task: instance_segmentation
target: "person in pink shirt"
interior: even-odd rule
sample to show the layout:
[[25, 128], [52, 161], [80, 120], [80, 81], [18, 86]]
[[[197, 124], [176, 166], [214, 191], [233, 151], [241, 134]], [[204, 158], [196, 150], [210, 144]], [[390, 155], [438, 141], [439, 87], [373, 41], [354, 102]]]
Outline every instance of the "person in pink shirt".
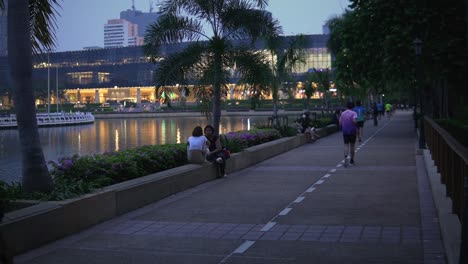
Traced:
[[339, 120], [339, 123], [342, 129], [343, 136], [345, 147], [344, 151], [345, 161], [345, 167], [347, 167], [349, 161], [349, 164], [355, 165], [354, 159], [355, 153], [355, 147], [357, 128], [356, 129], [357, 119], [357, 113], [353, 110], [354, 106], [354, 102], [348, 102], [347, 106], [347, 110], [342, 113]]

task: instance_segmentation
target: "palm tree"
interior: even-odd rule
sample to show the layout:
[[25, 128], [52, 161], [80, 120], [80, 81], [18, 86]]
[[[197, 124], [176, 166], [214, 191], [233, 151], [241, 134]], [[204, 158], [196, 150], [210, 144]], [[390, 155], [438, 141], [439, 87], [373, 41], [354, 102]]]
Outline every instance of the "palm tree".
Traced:
[[[221, 94], [226, 92], [230, 74], [229, 69], [242, 67], [236, 62], [255, 53], [251, 46], [258, 37], [276, 35], [281, 31], [277, 21], [273, 19], [270, 13], [264, 11], [268, 1], [264, 0], [208, 0], [204, 1], [188, 0], [165, 0], [162, 5], [162, 13], [157, 22], [150, 26], [145, 35], [145, 53], [155, 61], [160, 61], [155, 76], [156, 87], [161, 94], [166, 86], [189, 81], [195, 82], [196, 89], [195, 93], [210, 97], [206, 99], [212, 104], [213, 124], [217, 135], [221, 114]], [[162, 45], [183, 42], [188, 42], [184, 49], [180, 52], [172, 54], [161, 60], [160, 55], [160, 49]], [[250, 39], [252, 43], [246, 43], [242, 45], [234, 45], [233, 40]]]
[[273, 114], [274, 124], [276, 127], [276, 121], [278, 117], [278, 108], [279, 92], [284, 82], [290, 80], [291, 74], [296, 68], [305, 63], [303, 48], [305, 43], [305, 39], [303, 35], [298, 35], [290, 40], [285, 49], [283, 42], [284, 38], [278, 37], [273, 37], [268, 39], [267, 45], [270, 52], [271, 60], [271, 70], [273, 77], [270, 86], [272, 92], [273, 104]]
[[[14, 96], [22, 158], [22, 181], [24, 190], [29, 192], [38, 191], [50, 191], [52, 187], [52, 181], [45, 160], [40, 142], [36, 117], [32, 84], [32, 56], [33, 52], [37, 53], [45, 49], [50, 49], [54, 44], [54, 36], [53, 31], [55, 27], [54, 19], [55, 11], [54, 6], [58, 6], [56, 0], [15, 0], [7, 2], [8, 26], [8, 57], [14, 90]], [[0, 6], [4, 7], [4, 1], [0, 0]]]
[[315, 91], [315, 89], [313, 85], [314, 82], [316, 82], [316, 79], [313, 73], [309, 72], [307, 72], [304, 77], [303, 80], [303, 87], [306, 98], [306, 110], [310, 110], [310, 99], [313, 95]]
[[313, 71], [317, 80], [319, 91], [323, 92], [323, 98], [325, 102], [326, 108], [327, 106], [327, 111], [329, 111], [330, 101], [329, 95], [330, 81], [330, 72], [328, 68], [324, 69], [318, 69], [314, 68]]

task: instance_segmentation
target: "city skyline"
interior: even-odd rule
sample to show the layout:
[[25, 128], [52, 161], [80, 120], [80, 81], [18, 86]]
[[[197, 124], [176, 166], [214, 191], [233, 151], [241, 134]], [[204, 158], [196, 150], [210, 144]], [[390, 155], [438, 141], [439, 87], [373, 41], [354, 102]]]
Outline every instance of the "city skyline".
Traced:
[[[65, 1], [61, 3], [61, 7], [57, 8], [59, 14], [57, 21], [56, 38], [56, 51], [66, 51], [81, 50], [85, 47], [97, 46], [104, 47], [103, 29], [108, 19], [116, 19], [120, 17], [120, 12], [125, 11], [132, 8], [132, 1], [115, 1], [103, 0], [99, 1], [85, 0], [78, 1]], [[308, 0], [294, 0], [289, 2], [277, 0], [270, 0], [267, 10], [272, 12], [274, 18], [278, 19], [283, 29], [284, 35], [307, 34], [322, 34], [322, 25], [330, 18], [342, 14], [350, 2], [347, 0], [334, 0], [330, 1]], [[150, 1], [144, 0], [135, 0], [135, 9], [139, 11], [148, 12], [150, 7]], [[153, 4], [153, 13], [157, 11]], [[290, 5], [293, 1], [294, 5]]]

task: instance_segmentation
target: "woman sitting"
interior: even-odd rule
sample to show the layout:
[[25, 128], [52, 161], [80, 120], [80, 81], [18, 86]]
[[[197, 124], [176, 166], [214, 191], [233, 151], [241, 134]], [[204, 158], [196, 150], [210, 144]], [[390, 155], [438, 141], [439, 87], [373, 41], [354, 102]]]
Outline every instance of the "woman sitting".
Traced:
[[196, 126], [193, 131], [191, 136], [188, 139], [187, 146], [188, 144], [187, 151], [187, 155], [188, 160], [190, 163], [201, 164], [205, 162], [205, 157], [207, 153], [207, 146], [208, 142], [206, 137], [203, 134], [203, 132], [201, 126]]
[[222, 151], [222, 147], [219, 136], [215, 135], [214, 134], [214, 129], [211, 125], [207, 125], [204, 129], [204, 133], [206, 138], [207, 138], [208, 142], [209, 151], [206, 157], [207, 161], [215, 162], [219, 165], [220, 173], [218, 178], [224, 177], [227, 176], [226, 171], [225, 173], [226, 159]]

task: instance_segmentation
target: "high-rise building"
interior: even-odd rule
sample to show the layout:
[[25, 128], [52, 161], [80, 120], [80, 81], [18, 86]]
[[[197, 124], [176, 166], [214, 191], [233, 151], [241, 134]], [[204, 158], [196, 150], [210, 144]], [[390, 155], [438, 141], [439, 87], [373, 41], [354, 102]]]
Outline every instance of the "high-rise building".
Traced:
[[138, 25], [132, 23], [124, 19], [110, 19], [104, 26], [104, 48], [117, 47], [138, 46], [143, 44], [143, 38], [138, 35]]
[[122, 11], [120, 14], [120, 19], [124, 19], [130, 22], [138, 25], [138, 36], [143, 37], [148, 26], [153, 23], [156, 22], [159, 16], [159, 13], [155, 13], [151, 11], [151, 8], [149, 13], [147, 13], [133, 9], [132, 10], [128, 9], [130, 10]]
[[6, 56], [7, 54], [7, 10], [8, 0], [4, 0], [5, 8], [4, 10], [0, 9], [0, 56]]

